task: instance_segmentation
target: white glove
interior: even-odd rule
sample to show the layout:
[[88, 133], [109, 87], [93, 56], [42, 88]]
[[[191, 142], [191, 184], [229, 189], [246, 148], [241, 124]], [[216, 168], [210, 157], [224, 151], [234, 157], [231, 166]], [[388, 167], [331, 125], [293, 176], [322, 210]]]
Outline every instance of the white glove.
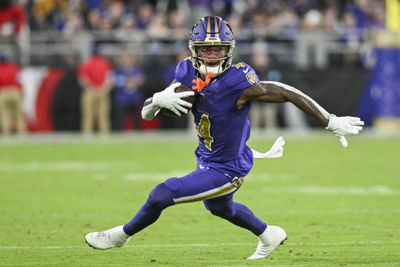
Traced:
[[178, 87], [182, 84], [178, 82], [170, 85], [164, 90], [153, 95], [152, 102], [155, 105], [161, 108], [165, 108], [170, 110], [178, 116], [182, 113], [187, 114], [188, 110], [192, 107], [192, 104], [181, 99], [190, 96], [194, 95], [194, 91], [188, 91], [176, 93], [174, 89]]
[[285, 141], [283, 137], [281, 136], [279, 136], [272, 146], [267, 152], [263, 153], [257, 151], [253, 149], [251, 149], [253, 153], [253, 158], [259, 159], [264, 158], [275, 158], [282, 157], [283, 153], [283, 147], [285, 143]]
[[343, 136], [351, 134], [355, 135], [359, 133], [362, 129], [364, 124], [365, 123], [359, 119], [361, 118], [355, 117], [346, 116], [342, 117], [338, 117], [331, 113], [328, 125], [325, 129], [332, 131], [334, 135], [338, 137], [340, 142], [342, 143], [343, 147], [347, 147], [348, 144], [346, 138]]

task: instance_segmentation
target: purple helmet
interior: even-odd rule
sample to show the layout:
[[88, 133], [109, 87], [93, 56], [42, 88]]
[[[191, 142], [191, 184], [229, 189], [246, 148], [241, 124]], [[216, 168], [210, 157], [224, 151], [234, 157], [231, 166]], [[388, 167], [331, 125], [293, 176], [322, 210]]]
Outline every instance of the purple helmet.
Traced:
[[[201, 19], [194, 25], [190, 34], [189, 44], [189, 48], [191, 52], [191, 58], [193, 66], [203, 75], [205, 75], [209, 72], [212, 72], [214, 77], [220, 74], [229, 68], [232, 63], [232, 56], [235, 46], [235, 42], [232, 30], [229, 24], [219, 16], [206, 16]], [[207, 66], [206, 61], [208, 60], [198, 56], [198, 48], [205, 46], [221, 46], [225, 47], [226, 54], [225, 57], [219, 59], [219, 65], [214, 67]]]

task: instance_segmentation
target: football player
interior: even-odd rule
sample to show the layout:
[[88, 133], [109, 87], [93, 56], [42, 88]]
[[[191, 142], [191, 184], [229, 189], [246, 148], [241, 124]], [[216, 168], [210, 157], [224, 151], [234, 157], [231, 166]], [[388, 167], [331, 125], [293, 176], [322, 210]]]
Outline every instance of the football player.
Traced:
[[[258, 237], [259, 241], [255, 252], [248, 259], [266, 258], [269, 254], [287, 239], [287, 233], [279, 226], [268, 225], [243, 204], [233, 201], [233, 195], [240, 187], [252, 167], [255, 154], [246, 144], [250, 134], [250, 127], [248, 116], [252, 101], [269, 102], [284, 102], [289, 101], [308, 114], [316, 118], [339, 138], [344, 146], [348, 146], [344, 135], [351, 134], [358, 134], [362, 129], [363, 122], [358, 117], [340, 117], [330, 114], [309, 97], [293, 87], [277, 82], [260, 81], [253, 68], [245, 63], [232, 64], [232, 55], [236, 44], [231, 27], [222, 18], [208, 15], [195, 24], [190, 35], [189, 46], [192, 56], [180, 62], [176, 68], [175, 81], [163, 91], [156, 93], [146, 103], [142, 111], [142, 117], [147, 120], [152, 120], [162, 108], [168, 109], [179, 115], [192, 111], [198, 134], [198, 146], [195, 152], [197, 159], [197, 169], [185, 176], [169, 178], [154, 188], [150, 193], [145, 203], [131, 221], [124, 225], [118, 226], [102, 232], [89, 233], [84, 238], [91, 248], [106, 249], [123, 246], [135, 234], [156, 221], [164, 208], [177, 204], [203, 200], [204, 205], [211, 213], [248, 230]], [[193, 91], [175, 92], [175, 88], [181, 85], [192, 86]], [[181, 99], [195, 94], [197, 100], [193, 105]]]

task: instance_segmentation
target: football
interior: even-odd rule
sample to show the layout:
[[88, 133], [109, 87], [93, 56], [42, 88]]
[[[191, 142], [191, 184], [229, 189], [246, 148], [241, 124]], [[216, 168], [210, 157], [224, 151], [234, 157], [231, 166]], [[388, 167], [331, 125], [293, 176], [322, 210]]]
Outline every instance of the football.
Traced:
[[[188, 91], [193, 91], [192, 88], [186, 85], [183, 84], [176, 88], [175, 87], [175, 91], [176, 93]], [[161, 111], [162, 114], [168, 116], [173, 117], [177, 116], [175, 113], [168, 109], [163, 108]], [[192, 108], [195, 103], [196, 99], [196, 96], [194, 95], [192, 96], [191, 96], [183, 98], [181, 99], [192, 104]], [[183, 115], [185, 115], [184, 113]]]

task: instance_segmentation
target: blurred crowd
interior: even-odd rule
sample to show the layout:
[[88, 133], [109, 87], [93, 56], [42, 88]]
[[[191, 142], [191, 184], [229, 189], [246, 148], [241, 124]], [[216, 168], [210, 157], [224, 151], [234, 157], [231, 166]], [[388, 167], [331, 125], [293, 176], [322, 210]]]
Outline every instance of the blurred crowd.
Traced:
[[151, 0], [1, 0], [2, 8], [11, 5], [20, 5], [25, 10], [28, 24], [31, 31], [40, 31], [53, 30], [62, 32], [66, 34], [74, 33], [82, 30], [99, 31], [122, 30], [133, 31], [144, 31], [150, 36], [162, 38], [169, 34], [169, 30], [174, 30], [183, 37], [187, 36], [187, 32], [196, 20], [205, 15], [212, 14], [221, 16], [229, 22], [233, 28], [252, 32], [256, 31], [258, 35], [272, 36], [278, 34], [290, 36], [300, 29], [320, 28], [338, 30], [348, 29], [355, 30], [370, 28], [383, 27], [385, 14], [384, 8], [385, 0], [244, 0], [165, 0], [161, 1]]
[[[57, 130], [74, 130], [81, 129], [85, 132], [91, 132], [96, 128], [103, 132], [126, 129], [128, 124], [136, 130], [149, 127], [178, 128], [186, 128], [186, 118], [175, 120], [164, 116], [158, 125], [146, 126], [140, 119], [140, 109], [144, 99], [165, 86], [173, 79], [176, 63], [189, 56], [186, 44], [188, 34], [195, 21], [204, 16], [212, 14], [221, 16], [230, 23], [237, 39], [243, 42], [252, 41], [255, 55], [246, 59], [263, 79], [280, 81], [281, 73], [271, 65], [267, 46], [262, 41], [278, 39], [294, 40], [299, 32], [332, 31], [345, 41], [360, 40], [369, 30], [385, 28], [385, 0], [213, 0], [30, 0], [1, 0], [0, 5], [0, 38], [18, 36], [24, 26], [28, 28], [31, 36], [38, 32], [54, 31], [68, 37], [83, 31], [94, 33], [121, 32], [126, 36], [143, 35], [152, 40], [167, 40], [175, 44], [175, 52], [171, 57], [154, 60], [150, 57], [124, 51], [112, 56], [102, 54], [98, 46], [91, 47], [91, 58], [81, 58], [75, 53], [64, 58], [64, 66], [58, 62], [58, 67], [64, 67], [65, 75], [68, 79], [60, 86], [77, 88], [73, 94], [70, 89], [65, 95], [61, 87], [54, 95], [52, 109], [53, 122]], [[277, 127], [276, 110], [265, 104], [262, 111], [255, 105], [252, 117], [256, 124], [262, 127]], [[20, 84], [12, 84], [19, 93], [14, 94], [19, 96], [21, 92]], [[67, 97], [75, 104], [65, 105]], [[3, 89], [11, 86], [0, 84], [0, 93]], [[20, 126], [21, 131], [25, 131], [26, 127]], [[128, 113], [131, 122], [127, 123]], [[3, 121], [11, 120], [6, 117]]]

